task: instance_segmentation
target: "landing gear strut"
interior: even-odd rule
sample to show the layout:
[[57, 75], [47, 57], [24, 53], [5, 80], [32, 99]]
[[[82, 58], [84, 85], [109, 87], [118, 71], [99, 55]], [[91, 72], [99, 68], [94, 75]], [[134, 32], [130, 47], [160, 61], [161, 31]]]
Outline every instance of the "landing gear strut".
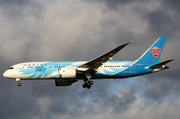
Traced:
[[17, 83], [18, 81], [18, 85], [20, 88], [21, 84], [20, 79], [18, 78], [16, 78]]

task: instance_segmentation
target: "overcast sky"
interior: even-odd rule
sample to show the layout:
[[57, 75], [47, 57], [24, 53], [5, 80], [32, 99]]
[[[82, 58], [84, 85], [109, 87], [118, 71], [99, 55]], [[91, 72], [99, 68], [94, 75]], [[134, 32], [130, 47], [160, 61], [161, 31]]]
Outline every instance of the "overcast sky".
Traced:
[[[179, 70], [180, 58], [179, 52], [180, 38], [180, 1], [176, 0], [0, 0], [0, 67], [0, 106], [0, 119], [55, 119], [59, 118], [66, 119], [73, 118], [77, 119], [82, 118], [90, 119], [94, 118], [103, 119], [116, 118], [127, 119], [131, 118], [136, 119], [167, 119], [171, 118], [176, 119], [180, 119], [180, 78]], [[69, 87], [56, 87], [53, 80], [37, 81], [30, 80], [26, 81], [21, 81], [22, 86], [18, 88], [16, 80], [4, 78], [2, 75], [5, 70], [12, 65], [23, 62], [34, 61], [77, 61], [90, 60], [120, 45], [130, 41], [134, 41], [114, 56], [114, 60], [135, 60], [143, 54], [158, 37], [168, 35], [168, 38], [160, 61], [163, 61], [174, 58], [173, 62], [169, 63], [170, 69], [160, 72], [143, 76], [125, 79], [118, 79], [100, 80], [94, 81], [94, 84], [90, 90], [82, 88], [83, 81], [78, 82]]]

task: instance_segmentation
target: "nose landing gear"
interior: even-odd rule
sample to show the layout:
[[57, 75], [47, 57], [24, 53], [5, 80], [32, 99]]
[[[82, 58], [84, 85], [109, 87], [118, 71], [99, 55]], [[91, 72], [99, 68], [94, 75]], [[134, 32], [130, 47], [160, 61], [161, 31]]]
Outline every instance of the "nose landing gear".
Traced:
[[18, 85], [20, 88], [21, 84], [20, 79], [18, 78], [16, 78], [16, 81], [19, 82]]

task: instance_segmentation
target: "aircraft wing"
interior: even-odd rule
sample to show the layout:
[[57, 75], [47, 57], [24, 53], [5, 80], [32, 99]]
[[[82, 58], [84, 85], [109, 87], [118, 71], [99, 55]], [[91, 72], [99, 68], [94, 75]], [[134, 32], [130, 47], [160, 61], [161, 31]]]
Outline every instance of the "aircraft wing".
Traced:
[[132, 42], [132, 41], [125, 44], [121, 45], [110, 51], [92, 60], [88, 61], [88, 62], [77, 67], [77, 69], [82, 70], [82, 69], [86, 69], [86, 71], [89, 70], [89, 72], [94, 71], [96, 71], [97, 73], [98, 68], [109, 60], [112, 60], [112, 57], [114, 57], [114, 55], [127, 45]]

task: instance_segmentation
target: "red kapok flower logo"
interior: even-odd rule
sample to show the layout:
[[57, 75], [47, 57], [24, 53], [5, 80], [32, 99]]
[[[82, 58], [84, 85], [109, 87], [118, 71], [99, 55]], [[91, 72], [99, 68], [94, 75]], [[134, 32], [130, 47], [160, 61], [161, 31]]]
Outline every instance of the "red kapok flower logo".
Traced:
[[160, 56], [159, 55], [159, 52], [161, 52], [161, 49], [157, 47], [152, 47], [154, 48], [150, 49], [150, 52], [153, 52], [153, 56], [156, 57]]

